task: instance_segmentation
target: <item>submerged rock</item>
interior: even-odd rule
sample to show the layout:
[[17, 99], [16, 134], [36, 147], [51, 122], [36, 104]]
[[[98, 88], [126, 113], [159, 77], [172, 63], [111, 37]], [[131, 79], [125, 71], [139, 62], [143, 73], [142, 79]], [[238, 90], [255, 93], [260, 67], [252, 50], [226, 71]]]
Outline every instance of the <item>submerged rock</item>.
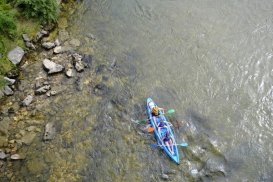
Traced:
[[45, 85], [35, 90], [35, 94], [37, 95], [44, 94], [49, 90], [51, 89], [51, 86], [49, 85]]
[[7, 156], [1, 149], [0, 151], [0, 159], [2, 159], [2, 160], [6, 158], [7, 158]]
[[33, 97], [32, 95], [28, 95], [23, 101], [23, 103], [22, 101], [23, 106], [27, 106], [30, 105], [31, 101], [32, 103]]
[[90, 68], [92, 63], [92, 56], [90, 55], [84, 54], [82, 59], [83, 63], [84, 61], [85, 67]]
[[32, 132], [30, 132], [28, 133], [22, 137], [22, 140], [21, 138], [22, 143], [27, 144], [25, 145], [30, 145], [33, 141], [36, 136], [36, 133]]
[[71, 68], [69, 68], [66, 72], [66, 76], [70, 78], [75, 76], [75, 73], [73, 69]]
[[98, 66], [97, 66], [95, 70], [96, 74], [98, 74], [103, 73], [107, 71], [107, 69], [106, 65], [100, 65]]
[[45, 131], [43, 139], [46, 141], [47, 140], [52, 140], [54, 137], [56, 133], [56, 128], [54, 122], [51, 122], [47, 123], [45, 127]]
[[3, 91], [5, 95], [10, 96], [14, 94], [13, 90], [8, 86], [5, 86]]
[[11, 62], [16, 65], [20, 63], [25, 53], [23, 49], [21, 47], [17, 46], [17, 47], [13, 49], [13, 50], [8, 53], [8, 57]]
[[77, 47], [79, 47], [81, 43], [80, 42], [78, 39], [73, 39], [69, 42], [72, 46]]
[[82, 60], [82, 56], [80, 54], [76, 53], [72, 55], [73, 59], [73, 63], [75, 68], [77, 71], [78, 72], [82, 72], [83, 71], [85, 66]]
[[225, 159], [221, 157], [212, 157], [214, 158], [210, 158], [207, 160], [205, 165], [201, 172], [207, 177], [214, 178], [214, 177], [225, 176], [227, 175], [227, 168]]
[[169, 176], [168, 175], [163, 173], [161, 176], [162, 179], [164, 180], [168, 180], [169, 178]]
[[93, 89], [93, 94], [97, 95], [98, 96], [102, 96], [107, 94], [109, 90], [109, 89], [104, 83], [100, 83], [96, 85]]
[[43, 66], [48, 70], [48, 74], [58, 73], [59, 72], [63, 71], [64, 67], [62, 65], [54, 63], [55, 62], [48, 60], [50, 59], [44, 59], [43, 62]]
[[10, 120], [6, 117], [4, 117], [2, 121], [0, 123], [0, 136], [7, 136], [8, 134], [8, 129], [10, 122]]
[[9, 157], [13, 160], [21, 160], [25, 159], [25, 155], [21, 154], [14, 154]]
[[82, 91], [83, 87], [83, 83], [81, 78], [79, 77], [77, 78], [75, 84], [76, 82], [76, 88], [78, 91]]

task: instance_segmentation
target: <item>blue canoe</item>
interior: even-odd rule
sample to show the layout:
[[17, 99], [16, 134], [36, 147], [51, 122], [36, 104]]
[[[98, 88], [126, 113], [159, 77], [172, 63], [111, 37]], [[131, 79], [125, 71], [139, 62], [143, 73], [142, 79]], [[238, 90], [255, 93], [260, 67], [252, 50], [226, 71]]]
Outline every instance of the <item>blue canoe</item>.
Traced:
[[[154, 129], [154, 134], [158, 144], [172, 160], [179, 164], [179, 152], [176, 143], [173, 130], [170, 128], [170, 124], [167, 120], [165, 116], [163, 115], [161, 111], [159, 111], [159, 116], [153, 117], [151, 113], [151, 107], [152, 105], [156, 106], [155, 102], [150, 98], [147, 98], [147, 112], [150, 123]], [[173, 144], [172, 146], [168, 148], [166, 144], [162, 141], [163, 135], [164, 137], [167, 131], [169, 131], [171, 139]], [[159, 121], [162, 120], [166, 123], [166, 127], [162, 128], [159, 133], [157, 126], [157, 123], [161, 122]]]

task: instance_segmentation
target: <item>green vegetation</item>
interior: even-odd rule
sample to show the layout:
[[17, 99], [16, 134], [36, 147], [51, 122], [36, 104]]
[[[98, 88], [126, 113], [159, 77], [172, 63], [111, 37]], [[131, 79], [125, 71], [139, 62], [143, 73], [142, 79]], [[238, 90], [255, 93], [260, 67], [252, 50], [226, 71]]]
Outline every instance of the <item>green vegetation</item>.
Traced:
[[7, 72], [15, 68], [15, 66], [9, 61], [7, 57], [7, 53], [18, 45], [19, 46], [25, 48], [25, 46], [21, 36], [23, 33], [27, 33], [31, 38], [38, 32], [40, 28], [40, 24], [44, 25], [50, 23], [55, 23], [57, 20], [59, 11], [58, 6], [55, 0], [0, 0], [0, 88], [2, 88], [4, 84], [3, 77]]
[[23, 14], [28, 18], [34, 18], [39, 20], [43, 23], [50, 23], [55, 22], [57, 21], [58, 9], [57, 3], [56, 0], [17, 0], [16, 3], [17, 7], [19, 7], [22, 11]]
[[[14, 20], [14, 17], [15, 13], [12, 9], [11, 6], [5, 3], [4, 0], [0, 0], [0, 31], [1, 35], [4, 35], [10, 37], [8, 38], [12, 38], [13, 37], [15, 33], [16, 27]], [[1, 43], [2, 44], [3, 44], [2, 40]], [[3, 46], [0, 47], [1, 49], [2, 48]]]

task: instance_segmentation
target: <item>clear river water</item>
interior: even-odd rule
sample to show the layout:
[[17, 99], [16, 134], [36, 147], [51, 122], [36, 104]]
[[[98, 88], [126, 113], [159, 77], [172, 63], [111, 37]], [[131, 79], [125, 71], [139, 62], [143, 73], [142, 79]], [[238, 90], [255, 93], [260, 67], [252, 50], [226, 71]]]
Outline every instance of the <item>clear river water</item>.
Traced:
[[[84, 0], [75, 14], [70, 18], [68, 31], [71, 37], [81, 40], [80, 52], [93, 55], [92, 69], [84, 72], [82, 77], [83, 87], [82, 91], [71, 90], [52, 100], [49, 108], [45, 111], [48, 121], [55, 120], [61, 123], [62, 127], [54, 140], [48, 144], [36, 144], [31, 160], [35, 163], [42, 162], [43, 167], [39, 170], [32, 170], [32, 175], [23, 177], [28, 180], [34, 179], [54, 181], [61, 179], [65, 181], [158, 181], [163, 180], [162, 173], [166, 173], [172, 181], [240, 181], [273, 181], [273, 154], [272, 150], [273, 130], [272, 118], [273, 108], [273, 2], [268, 0], [257, 1], [253, 0], [193, 0], [189, 1], [173, 0]], [[152, 135], [142, 132], [142, 127], [134, 122], [146, 118], [145, 103], [147, 97], [151, 97], [162, 107], [176, 110], [174, 124], [177, 142], [187, 141], [189, 145], [187, 149], [180, 148], [181, 162], [179, 166], [175, 164], [159, 149], [153, 149], [148, 145], [155, 142]], [[211, 157], [225, 162], [224, 169], [216, 165], [218, 170], [203, 168]], [[108, 87], [104, 93], [94, 94], [99, 88], [91, 84], [103, 82]], [[95, 39], [89, 42], [90, 37]]]

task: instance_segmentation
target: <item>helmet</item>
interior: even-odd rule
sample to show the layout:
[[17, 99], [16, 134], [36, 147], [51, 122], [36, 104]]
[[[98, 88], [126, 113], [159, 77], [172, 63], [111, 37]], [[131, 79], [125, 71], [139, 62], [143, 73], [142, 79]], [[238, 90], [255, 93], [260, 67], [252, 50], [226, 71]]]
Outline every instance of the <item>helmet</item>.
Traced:
[[159, 114], [159, 110], [157, 106], [156, 106], [152, 108], [152, 112], [154, 115], [158, 115]]

